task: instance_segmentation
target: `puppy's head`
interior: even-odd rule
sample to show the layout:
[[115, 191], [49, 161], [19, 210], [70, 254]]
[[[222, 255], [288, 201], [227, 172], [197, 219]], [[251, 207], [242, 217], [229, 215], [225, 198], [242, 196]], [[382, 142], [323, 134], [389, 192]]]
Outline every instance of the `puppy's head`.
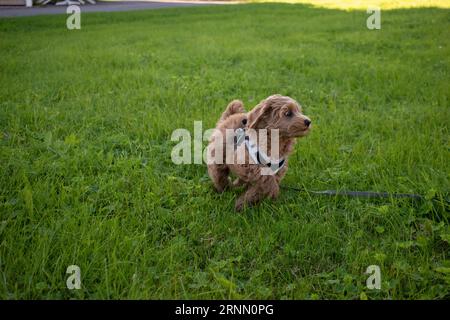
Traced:
[[249, 128], [256, 129], [278, 129], [280, 136], [290, 138], [302, 137], [308, 134], [311, 128], [311, 120], [302, 113], [301, 106], [293, 99], [287, 96], [283, 96], [276, 94], [278, 95], [273, 95], [260, 102], [254, 109], [249, 112], [248, 117]]

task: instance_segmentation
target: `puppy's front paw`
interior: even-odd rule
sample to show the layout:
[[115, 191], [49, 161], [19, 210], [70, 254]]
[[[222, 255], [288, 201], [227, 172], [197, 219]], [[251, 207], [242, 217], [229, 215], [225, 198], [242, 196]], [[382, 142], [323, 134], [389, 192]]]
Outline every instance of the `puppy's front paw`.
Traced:
[[243, 210], [244, 206], [244, 204], [245, 204], [243, 199], [242, 198], [238, 198], [240, 199], [236, 200], [235, 205], [235, 211], [240, 212]]
[[220, 194], [224, 192], [225, 190], [225, 188], [223, 187], [216, 187], [215, 185], [214, 189], [216, 192]]
[[219, 180], [214, 183], [214, 188], [217, 193], [222, 193], [231, 187], [231, 185], [232, 185], [230, 180], [229, 177], [227, 177], [224, 179]]

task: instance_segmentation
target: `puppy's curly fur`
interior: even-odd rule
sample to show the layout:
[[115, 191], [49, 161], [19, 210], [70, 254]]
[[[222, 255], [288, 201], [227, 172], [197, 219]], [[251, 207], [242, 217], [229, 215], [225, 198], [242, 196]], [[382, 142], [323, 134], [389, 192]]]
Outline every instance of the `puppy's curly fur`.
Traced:
[[[208, 156], [215, 157], [217, 143], [222, 144], [222, 159], [227, 159], [227, 146], [235, 142], [226, 138], [226, 129], [244, 128], [257, 130], [262, 129], [267, 129], [267, 150], [271, 150], [270, 145], [271, 130], [279, 129], [279, 158], [285, 158], [285, 164], [275, 175], [262, 175], [261, 170], [264, 165], [256, 164], [250, 160], [247, 150], [243, 143], [237, 151], [245, 153], [245, 163], [241, 164], [234, 158], [231, 165], [226, 162], [208, 161], [208, 172], [214, 184], [215, 189], [219, 192], [223, 192], [228, 186], [245, 186], [246, 190], [237, 200], [234, 207], [238, 212], [245, 206], [254, 205], [266, 197], [275, 198], [279, 195], [279, 183], [286, 173], [288, 157], [293, 150], [296, 138], [307, 135], [311, 127], [311, 120], [302, 113], [301, 107], [294, 99], [276, 94], [263, 100], [249, 112], [246, 114], [242, 101], [236, 100], [231, 102], [221, 116], [211, 137], [208, 147]], [[237, 178], [232, 184], [229, 177], [230, 173], [236, 174]], [[237, 153], [232, 154], [235, 158]]]

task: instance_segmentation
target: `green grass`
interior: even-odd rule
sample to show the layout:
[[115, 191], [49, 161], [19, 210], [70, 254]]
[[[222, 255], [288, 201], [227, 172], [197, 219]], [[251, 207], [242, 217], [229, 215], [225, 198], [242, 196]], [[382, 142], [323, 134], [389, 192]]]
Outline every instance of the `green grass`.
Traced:
[[308, 4], [320, 7], [329, 8], [335, 8], [348, 10], [357, 9], [367, 10], [368, 7], [379, 7], [384, 10], [403, 8], [433, 7], [444, 8], [450, 8], [450, 0], [248, 0], [249, 2], [262, 3], [266, 2], [277, 3], [295, 3]]
[[[82, 15], [82, 30], [65, 30], [65, 15], [0, 19], [0, 299], [128, 298], [132, 299], [187, 298], [362, 299], [441, 299], [450, 297], [450, 236], [448, 202], [450, 163], [449, 119], [449, 9], [402, 9], [383, 12], [381, 31], [366, 30], [366, 12], [322, 9], [301, 5], [259, 4]], [[329, 198], [284, 189], [277, 201], [267, 201], [238, 215], [233, 209], [239, 190], [216, 195], [203, 165], [174, 165], [171, 161], [171, 132], [178, 127], [192, 130], [194, 120], [203, 120], [204, 129], [212, 127], [230, 99], [241, 98], [249, 108], [272, 93], [288, 94], [302, 103], [306, 114], [314, 121], [314, 131], [298, 143], [283, 184], [314, 190], [338, 189], [420, 193], [427, 196], [426, 201]], [[380, 291], [366, 289], [366, 268], [373, 264], [381, 267], [382, 287]], [[81, 268], [82, 290], [66, 289], [66, 268], [73, 263]]]

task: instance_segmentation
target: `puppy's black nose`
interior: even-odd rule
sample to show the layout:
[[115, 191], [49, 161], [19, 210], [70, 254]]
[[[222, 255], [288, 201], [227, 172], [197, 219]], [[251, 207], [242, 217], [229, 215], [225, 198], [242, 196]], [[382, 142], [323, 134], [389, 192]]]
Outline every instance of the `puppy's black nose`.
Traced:
[[304, 123], [308, 128], [311, 123], [311, 121], [307, 119], [306, 120], [305, 118]]

